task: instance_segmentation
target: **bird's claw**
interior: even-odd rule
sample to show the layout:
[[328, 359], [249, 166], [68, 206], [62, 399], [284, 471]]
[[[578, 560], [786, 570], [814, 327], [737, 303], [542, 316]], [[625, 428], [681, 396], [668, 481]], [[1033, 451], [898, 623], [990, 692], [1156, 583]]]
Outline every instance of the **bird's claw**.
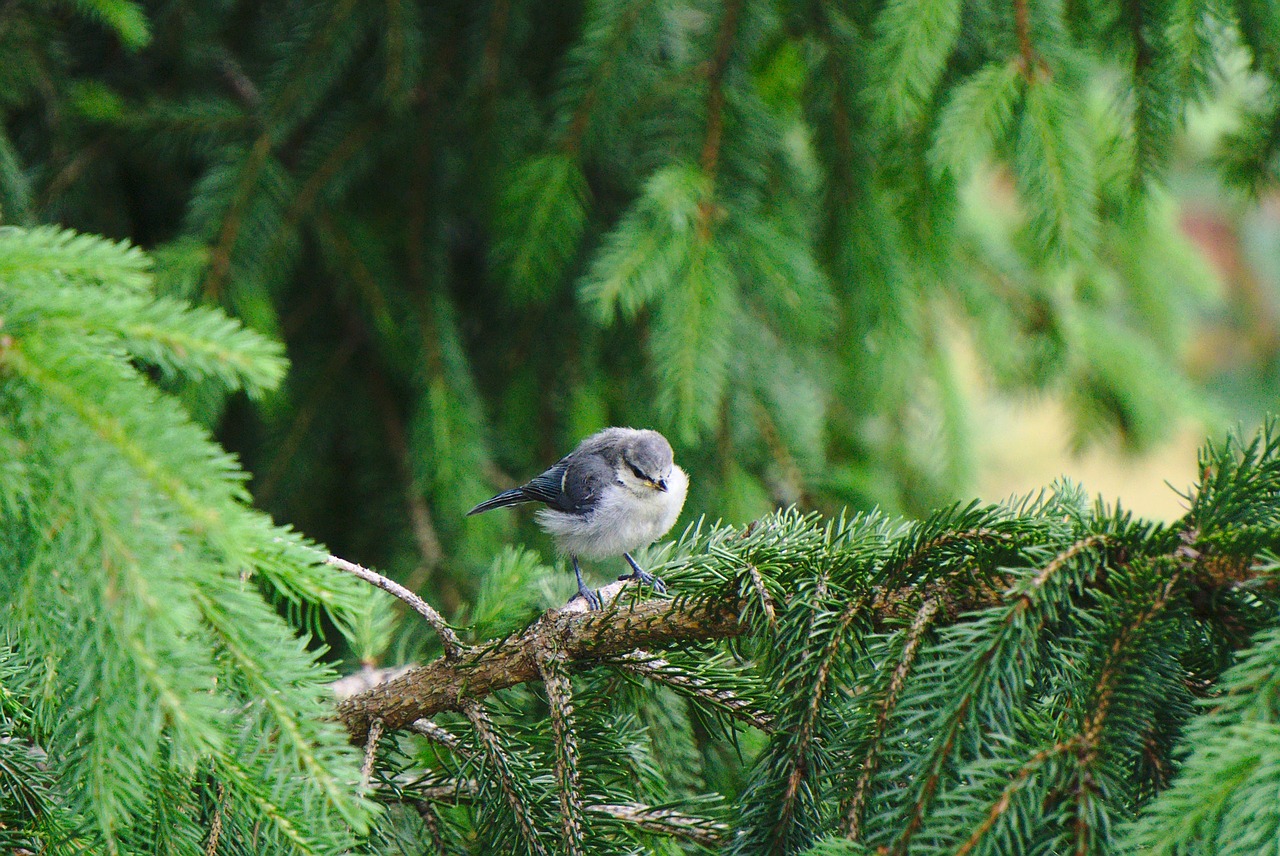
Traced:
[[630, 555], [624, 553], [624, 557], [632, 569], [632, 573], [618, 576], [619, 581], [634, 580], [650, 586], [659, 594], [667, 593], [667, 587], [662, 579], [643, 570]]
[[579, 597], [583, 598], [586, 602], [589, 610], [600, 610], [602, 607], [602, 602], [597, 592], [583, 585], [574, 596], [570, 598], [570, 602]]
[[619, 575], [618, 581], [627, 581], [634, 580], [650, 586], [659, 594], [664, 594], [668, 591], [665, 583], [662, 579], [646, 572], [641, 571], [637, 573]]

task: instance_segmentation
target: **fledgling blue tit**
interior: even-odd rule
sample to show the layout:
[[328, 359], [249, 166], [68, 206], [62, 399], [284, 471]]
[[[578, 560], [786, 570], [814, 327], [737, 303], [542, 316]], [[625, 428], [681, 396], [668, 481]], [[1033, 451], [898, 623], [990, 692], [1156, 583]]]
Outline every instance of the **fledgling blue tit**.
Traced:
[[569, 454], [530, 482], [503, 492], [469, 510], [468, 516], [496, 508], [537, 501], [546, 505], [535, 513], [538, 523], [570, 558], [578, 582], [578, 592], [594, 610], [600, 608], [600, 597], [584, 583], [578, 557], [601, 559], [622, 554], [633, 572], [618, 579], [635, 579], [665, 593], [664, 581], [642, 570], [629, 552], [656, 541], [673, 527], [683, 506], [688, 488], [687, 474], [674, 462], [673, 449], [665, 437], [656, 431], [611, 426], [586, 438]]

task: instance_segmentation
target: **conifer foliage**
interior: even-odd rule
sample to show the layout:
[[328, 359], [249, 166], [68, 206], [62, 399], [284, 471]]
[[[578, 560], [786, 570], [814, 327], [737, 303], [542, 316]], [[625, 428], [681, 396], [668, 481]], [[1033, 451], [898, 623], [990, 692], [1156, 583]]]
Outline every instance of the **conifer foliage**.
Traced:
[[[1109, 431], [1141, 446], [1199, 398], [1175, 366], [1187, 314], [1204, 284], [1161, 183], [1181, 121], [1228, 66], [1248, 75], [1252, 99], [1219, 159], [1228, 178], [1257, 187], [1277, 171], [1280, 14], [1265, 0], [879, 0], [865, 3], [666, 0], [207, 3], [0, 3], [0, 491], [0, 848], [55, 853], [789, 854], [1263, 852], [1276, 837], [1277, 546], [1280, 539], [1280, 434], [1207, 446], [1185, 516], [1171, 526], [1142, 521], [1060, 484], [1020, 503], [945, 505], [965, 481], [970, 428], [947, 329], [963, 329], [1000, 387], [1065, 393], [1081, 440]], [[622, 585], [603, 612], [561, 611], [567, 577], [511, 541], [504, 518], [462, 519], [466, 508], [606, 423], [661, 427], [694, 477], [690, 508], [745, 526], [701, 523], [640, 559], [670, 583], [673, 597], [647, 600]], [[400, 622], [390, 603], [249, 503], [260, 506], [407, 582], [453, 622]], [[329, 686], [342, 659], [424, 664], [334, 702]]]
[[440, 583], [452, 608], [472, 596], [475, 577], [511, 533], [501, 521], [459, 522], [468, 508], [605, 424], [649, 425], [667, 432], [695, 477], [691, 508], [739, 522], [796, 501], [833, 513], [847, 505], [921, 514], [968, 491], [973, 428], [953, 342], [963, 332], [1000, 388], [1063, 393], [1081, 443], [1107, 435], [1139, 447], [1159, 437], [1199, 396], [1177, 366], [1190, 312], [1207, 299], [1209, 278], [1182, 235], [1161, 180], [1187, 107], [1212, 93], [1222, 67], [1253, 75], [1248, 113], [1221, 155], [1228, 174], [1254, 186], [1275, 172], [1271, 83], [1280, 75], [1280, 30], [1267, 3], [992, 0], [880, 0], [860, 3], [692, 0], [329, 2], [202, 4], [84, 0], [72, 9], [17, 1], [0, 10], [0, 219], [16, 225], [52, 221], [152, 249], [162, 291], [220, 305], [254, 329], [282, 337], [298, 369], [267, 409], [225, 408], [218, 386], [181, 381], [184, 399], [242, 455], [264, 508], [403, 578]]
[[370, 591], [321, 569], [303, 541], [250, 508], [239, 466], [152, 380], [179, 375], [257, 394], [277, 385], [285, 368], [278, 345], [214, 310], [155, 296], [147, 258], [137, 248], [49, 228], [23, 230], [0, 228], [0, 536], [3, 657], [4, 740], [0, 745], [3, 839], [8, 852], [195, 852], [201, 842], [220, 839], [225, 852], [329, 852], [348, 845], [370, 820], [371, 807], [357, 791], [359, 757], [326, 716], [328, 668], [279, 614], [279, 607], [316, 622], [323, 615], [353, 635], [375, 603]]

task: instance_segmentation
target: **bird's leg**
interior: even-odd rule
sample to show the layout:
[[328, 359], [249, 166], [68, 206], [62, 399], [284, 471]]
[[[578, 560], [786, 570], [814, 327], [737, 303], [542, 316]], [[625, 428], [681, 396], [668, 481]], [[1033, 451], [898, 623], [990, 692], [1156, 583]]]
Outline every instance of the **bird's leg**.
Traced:
[[572, 563], [578, 585], [578, 595], [584, 598], [588, 605], [589, 609], [600, 609], [602, 605], [599, 595], [588, 587], [584, 581], [577, 557], [571, 556]]
[[664, 582], [659, 578], [643, 570], [629, 553], [624, 552], [623, 557], [633, 570], [633, 574], [619, 576], [619, 580], [636, 580], [642, 583], [650, 585], [654, 590], [660, 594], [665, 594], [667, 590]]

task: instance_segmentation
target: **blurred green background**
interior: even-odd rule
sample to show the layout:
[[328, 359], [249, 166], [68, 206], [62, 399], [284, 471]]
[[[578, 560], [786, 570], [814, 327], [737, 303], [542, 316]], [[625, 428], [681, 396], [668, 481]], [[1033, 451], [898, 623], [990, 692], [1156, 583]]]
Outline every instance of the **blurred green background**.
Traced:
[[[1030, 491], [1065, 472], [1147, 514], [1173, 517], [1193, 469], [1201, 437], [1276, 409], [1280, 218], [1274, 187], [1280, 22], [1269, 12], [1238, 28], [1222, 3], [939, 3], [941, 32], [903, 3], [705, 2], [155, 2], [100, 0], [55, 4], [0, 3], [0, 221], [11, 224], [55, 223], [136, 242], [152, 253], [163, 291], [217, 305], [286, 343], [293, 369], [282, 391], [256, 404], [191, 383], [170, 387], [248, 468], [257, 504], [343, 556], [387, 571], [464, 623], [503, 545], [516, 541], [551, 553], [525, 513], [463, 518], [471, 505], [538, 472], [589, 433], [610, 424], [656, 427], [669, 435], [694, 484], [681, 526], [701, 515], [741, 523], [780, 505], [918, 514], [955, 499]], [[503, 594], [540, 606], [570, 593], [535, 584]]]

